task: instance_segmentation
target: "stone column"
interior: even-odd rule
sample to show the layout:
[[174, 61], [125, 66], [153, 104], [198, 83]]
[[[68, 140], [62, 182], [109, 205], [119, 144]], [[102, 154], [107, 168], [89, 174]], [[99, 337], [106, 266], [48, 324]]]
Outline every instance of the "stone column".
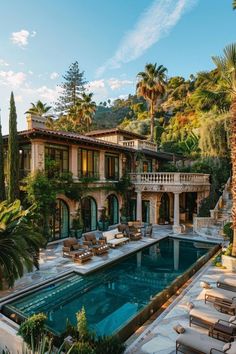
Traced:
[[137, 197], [136, 202], [136, 208], [137, 212], [136, 219], [142, 221], [142, 195], [141, 190], [136, 190], [137, 195], [136, 199]]
[[76, 181], [78, 180], [78, 146], [76, 145], [72, 145], [70, 149], [69, 165], [69, 169], [72, 174], [73, 180]]
[[174, 192], [174, 219], [173, 232], [176, 233], [181, 233], [180, 219], [179, 206], [179, 198], [180, 192]]
[[156, 204], [156, 224], [158, 224], [158, 222], [160, 215], [159, 216], [160, 212], [161, 200], [158, 200]]
[[100, 179], [101, 181], [105, 181], [105, 151], [101, 150], [100, 151], [100, 159], [99, 163]]
[[178, 270], [179, 268], [179, 240], [176, 240], [175, 238], [174, 243], [174, 248], [173, 246], [174, 254], [174, 270]]
[[44, 141], [42, 140], [33, 140], [31, 144], [32, 149], [31, 166], [31, 172], [33, 173], [37, 171], [37, 170], [41, 170], [41, 171], [45, 169], [45, 154]]

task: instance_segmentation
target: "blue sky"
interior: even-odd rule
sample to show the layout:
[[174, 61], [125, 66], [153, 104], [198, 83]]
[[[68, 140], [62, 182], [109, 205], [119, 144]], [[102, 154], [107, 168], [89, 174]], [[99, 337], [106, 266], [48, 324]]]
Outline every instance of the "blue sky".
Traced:
[[15, 95], [18, 118], [18, 131], [26, 128], [24, 112], [29, 108], [31, 102], [35, 102], [39, 99], [50, 104], [54, 102], [60, 90], [58, 86], [62, 81], [62, 76], [73, 61], [78, 60], [81, 70], [85, 70], [85, 76], [89, 83], [89, 90], [93, 92], [97, 102], [112, 99], [134, 93], [136, 76], [148, 62], [162, 64], [167, 67], [169, 76], [180, 75], [188, 78], [190, 74], [214, 68], [210, 56], [220, 54], [226, 45], [236, 41], [235, 36], [236, 11], [232, 11], [232, 0], [76, 0], [42, 0], [38, 1], [26, 0], [8, 0], [1, 3], [0, 22], [0, 102], [3, 130], [6, 134], [8, 130], [9, 99], [12, 89]]

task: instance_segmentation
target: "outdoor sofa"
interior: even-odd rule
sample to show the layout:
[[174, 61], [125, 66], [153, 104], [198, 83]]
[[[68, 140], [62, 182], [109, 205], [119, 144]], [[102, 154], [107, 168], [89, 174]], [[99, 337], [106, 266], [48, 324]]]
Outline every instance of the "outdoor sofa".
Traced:
[[88, 247], [89, 246], [86, 246], [79, 244], [75, 238], [70, 238], [66, 240], [64, 240], [62, 249], [63, 257], [69, 257], [73, 259], [75, 263], [82, 263], [87, 261], [91, 259], [93, 255], [93, 252], [90, 251]]
[[111, 230], [103, 232], [103, 238], [105, 238], [108, 245], [112, 247], [116, 247], [117, 246], [125, 243], [129, 241], [129, 237], [125, 237], [122, 232], [119, 232], [118, 228], [116, 228]]
[[140, 240], [142, 237], [141, 231], [142, 223], [139, 221], [130, 221], [132, 222], [128, 222], [129, 232], [129, 234], [130, 240], [135, 241]]
[[211, 337], [206, 334], [201, 333], [191, 328], [185, 328], [184, 333], [179, 334], [176, 340], [176, 353], [180, 353], [211, 354], [218, 354], [222, 353], [231, 354], [236, 354], [236, 342], [226, 343], [219, 340]]
[[93, 233], [88, 233], [84, 235], [84, 237], [85, 241], [83, 241], [83, 245], [85, 245], [89, 247], [89, 249], [91, 249], [95, 255], [99, 256], [105, 254], [109, 251], [109, 247], [105, 242], [104, 240], [98, 240], [96, 239], [96, 235]]

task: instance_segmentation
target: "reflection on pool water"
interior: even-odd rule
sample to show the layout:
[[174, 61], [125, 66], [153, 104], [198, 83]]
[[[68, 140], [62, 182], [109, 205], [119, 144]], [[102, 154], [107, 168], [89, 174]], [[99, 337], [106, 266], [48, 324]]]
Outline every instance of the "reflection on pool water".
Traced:
[[33, 293], [24, 296], [16, 300], [5, 306], [6, 312], [17, 312], [27, 317], [35, 313], [42, 312], [46, 313], [48, 317], [47, 325], [58, 334], [62, 333], [65, 330], [67, 318], [71, 323], [76, 324], [76, 320], [75, 313], [84, 306], [86, 311], [87, 318], [90, 328], [100, 335], [115, 333], [136, 315], [142, 309], [148, 304], [150, 298], [165, 288], [179, 275], [183, 273], [213, 246], [212, 244], [202, 243], [167, 238], [126, 258], [121, 260], [117, 263], [89, 275], [83, 276], [73, 273], [66, 278], [37, 290]]

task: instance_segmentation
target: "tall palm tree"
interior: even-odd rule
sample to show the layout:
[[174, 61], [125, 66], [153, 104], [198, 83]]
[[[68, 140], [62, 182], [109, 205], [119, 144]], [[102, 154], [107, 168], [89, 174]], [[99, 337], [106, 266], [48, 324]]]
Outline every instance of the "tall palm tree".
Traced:
[[0, 289], [5, 283], [10, 287], [14, 285], [15, 280], [23, 276], [25, 270], [31, 271], [35, 265], [38, 269], [38, 256], [40, 247], [44, 246], [45, 241], [41, 234], [36, 231], [32, 222], [33, 212], [33, 208], [27, 210], [23, 210], [19, 200], [17, 200], [9, 205], [6, 201], [0, 203]]
[[236, 0], [233, 0], [233, 5], [232, 3], [233, 9], [234, 10], [236, 10]]
[[149, 107], [150, 121], [150, 125], [151, 131], [150, 140], [153, 141], [154, 137], [154, 116], [157, 109], [157, 105], [158, 101], [164, 97], [166, 89], [166, 82], [167, 76], [166, 78], [167, 69], [162, 65], [157, 66], [157, 64], [152, 64], [150, 63], [145, 65], [145, 71], [137, 73], [138, 82], [136, 86], [137, 95], [143, 97], [147, 102]]
[[236, 256], [236, 43], [234, 43], [225, 47], [223, 56], [216, 56], [212, 58], [213, 61], [217, 67], [223, 81], [224, 85], [224, 90], [230, 94], [231, 98], [231, 135], [232, 133], [231, 142], [231, 151], [232, 173], [232, 194], [233, 198], [232, 217], [233, 226], [234, 234], [232, 252], [232, 256]]
[[31, 114], [39, 116], [43, 116], [52, 108], [51, 106], [47, 106], [47, 104], [42, 102], [43, 101], [38, 100], [35, 104], [33, 103], [31, 103], [31, 107], [27, 112], [26, 110], [25, 114]]
[[81, 110], [82, 118], [82, 120], [86, 127], [86, 131], [89, 131], [89, 128], [92, 123], [92, 120], [97, 108], [96, 103], [92, 100], [93, 94], [94, 93], [85, 94], [87, 93], [83, 93], [81, 94], [81, 98], [78, 103], [78, 104]]

